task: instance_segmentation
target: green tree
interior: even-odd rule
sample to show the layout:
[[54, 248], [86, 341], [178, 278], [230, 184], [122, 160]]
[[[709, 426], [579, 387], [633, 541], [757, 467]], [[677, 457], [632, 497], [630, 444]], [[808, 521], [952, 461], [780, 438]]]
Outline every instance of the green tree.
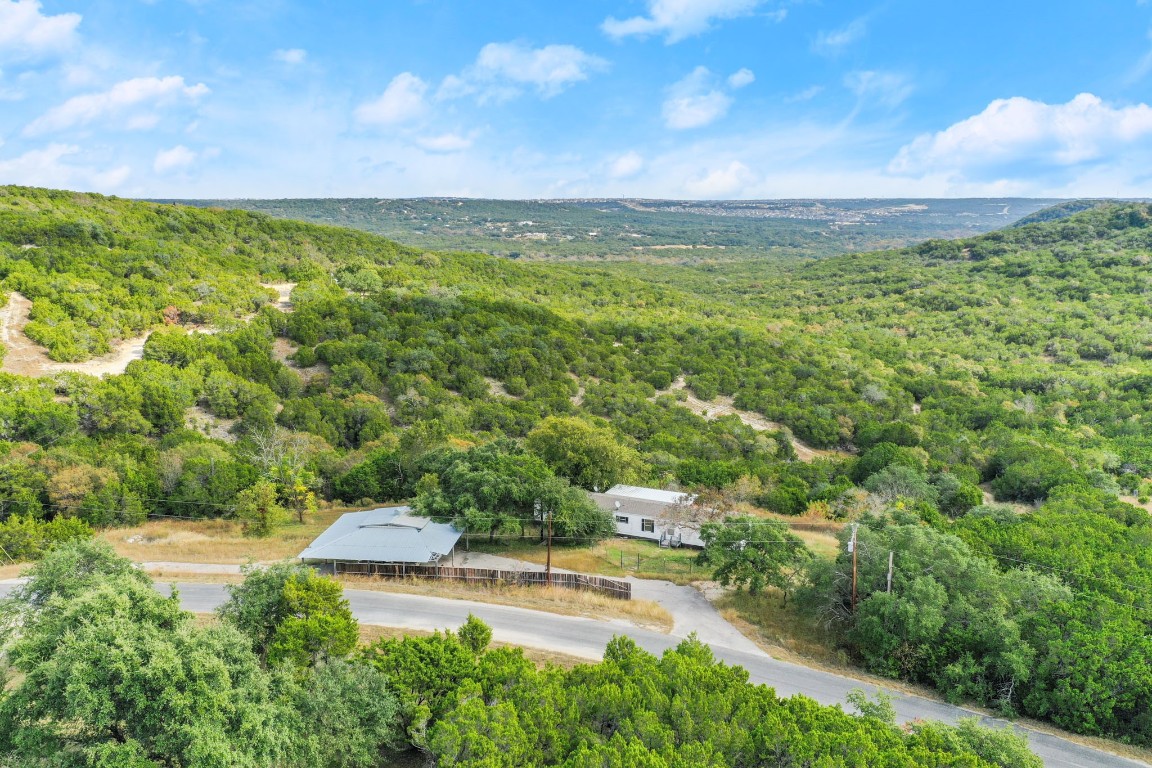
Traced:
[[287, 689], [286, 703], [290, 714], [287, 723], [293, 736], [293, 764], [318, 768], [374, 768], [381, 765], [381, 750], [402, 748], [403, 739], [398, 727], [398, 705], [385, 676], [371, 665], [329, 658], [302, 676], [297, 674], [286, 677], [283, 683]]
[[129, 561], [116, 557], [105, 544], [85, 543], [63, 546], [29, 571], [29, 578], [3, 606], [6, 676], [19, 679], [0, 699], [0, 752], [20, 765], [97, 765], [266, 766], [287, 757], [288, 735], [277, 727], [281, 711], [271, 698], [269, 682], [238, 633], [230, 627], [197, 628], [191, 615], [180, 610], [176, 596], [163, 598]]
[[759, 594], [765, 587], [772, 586], [781, 590], [786, 597], [796, 572], [811, 556], [800, 538], [790, 532], [787, 525], [780, 521], [744, 516], [725, 519], [723, 523], [705, 523], [701, 528], [701, 537], [705, 545], [697, 559], [701, 564], [712, 567], [716, 579], [724, 586], [734, 585], [740, 588], [747, 587], [751, 594]]
[[573, 484], [588, 490], [598, 489], [603, 492], [615, 484], [635, 481], [643, 474], [643, 462], [638, 452], [621, 444], [620, 440], [609, 425], [595, 423], [583, 418], [554, 416], [545, 419], [527, 435], [528, 448], [542, 458], [556, 474], [567, 479]]
[[268, 481], [259, 481], [253, 486], [240, 492], [236, 499], [235, 517], [241, 521], [246, 535], [258, 537], [266, 537], [270, 535], [288, 519], [288, 511], [279, 504], [276, 486]]
[[229, 598], [218, 610], [220, 617], [248, 637], [256, 653], [270, 664], [289, 662], [300, 667], [312, 665], [323, 659], [344, 657], [354, 649], [358, 638], [358, 624], [352, 616], [347, 600], [343, 598], [341, 585], [333, 579], [322, 577], [306, 566], [290, 563], [279, 563], [266, 567], [245, 567], [245, 580], [240, 585], [228, 585]]

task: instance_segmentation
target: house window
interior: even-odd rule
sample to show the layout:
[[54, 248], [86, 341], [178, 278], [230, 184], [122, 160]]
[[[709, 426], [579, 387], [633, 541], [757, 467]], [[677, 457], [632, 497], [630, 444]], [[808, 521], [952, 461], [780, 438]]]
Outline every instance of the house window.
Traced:
[[629, 524], [629, 517], [625, 516], [617, 515], [615, 518], [615, 522], [623, 524]]
[[642, 519], [641, 528], [643, 532], [654, 532], [654, 527], [655, 521], [651, 519]]

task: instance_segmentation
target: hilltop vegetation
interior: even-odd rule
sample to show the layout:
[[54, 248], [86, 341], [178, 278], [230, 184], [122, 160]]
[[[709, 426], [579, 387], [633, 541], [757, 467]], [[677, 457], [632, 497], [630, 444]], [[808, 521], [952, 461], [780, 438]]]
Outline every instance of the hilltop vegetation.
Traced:
[[[859, 609], [851, 611], [844, 554], [766, 584], [786, 584], [855, 660], [882, 674], [929, 683], [953, 697], [1052, 720], [1072, 730], [1152, 743], [1150, 515], [1119, 496], [1149, 496], [1152, 359], [1150, 207], [1140, 204], [1101, 206], [1063, 218], [958, 241], [930, 241], [910, 249], [805, 260], [679, 266], [528, 264], [476, 254], [423, 252], [368, 234], [236, 213], [8, 187], [0, 200], [0, 292], [20, 291], [34, 300], [36, 333], [57, 356], [90, 355], [99, 345], [66, 346], [71, 337], [109, 340], [157, 326], [125, 374], [100, 380], [72, 372], [37, 379], [0, 375], [0, 510], [12, 540], [50, 539], [46, 521], [72, 517], [94, 527], [131, 523], [149, 514], [200, 517], [305, 513], [321, 500], [413, 500], [418, 509], [494, 539], [538, 535], [537, 499], [556, 510], [561, 540], [582, 541], [605, 535], [611, 526], [577, 491], [624, 481], [697, 488], [716, 517], [735, 510], [860, 520], [863, 564]], [[261, 282], [296, 282], [290, 314], [275, 308]], [[885, 589], [888, 551], [897, 552], [893, 593]], [[84, 535], [78, 527], [58, 525], [60, 539]], [[205, 323], [220, 333], [189, 333], [189, 325]], [[680, 404], [690, 393], [707, 417]], [[719, 415], [733, 406], [756, 416]]]
[[607, 199], [527, 201], [423, 198], [415, 199], [180, 200], [187, 205], [245, 209], [280, 217], [349, 227], [379, 234], [411, 246], [441, 250], [474, 250], [513, 258], [648, 261], [681, 263], [752, 258], [823, 256], [854, 251], [905, 246], [933, 237], [961, 237], [1000, 228], [1055, 201], [1027, 199], [917, 200], [812, 200], [722, 201], [624, 200]]

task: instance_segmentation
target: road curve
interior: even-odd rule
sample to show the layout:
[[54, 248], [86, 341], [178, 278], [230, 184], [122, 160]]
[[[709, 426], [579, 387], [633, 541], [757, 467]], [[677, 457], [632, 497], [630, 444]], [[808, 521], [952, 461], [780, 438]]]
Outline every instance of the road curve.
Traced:
[[[494, 640], [555, 651], [598, 661], [607, 642], [617, 635], [628, 635], [646, 650], [658, 654], [676, 645], [680, 638], [634, 627], [626, 622], [573, 617], [499, 605], [413, 595], [345, 589], [354, 614], [362, 623], [429, 631], [460, 626], [471, 612], [492, 627]], [[843, 704], [850, 689], [861, 688], [873, 693], [875, 688], [850, 678], [773, 659], [766, 655], [712, 644], [717, 659], [746, 668], [752, 682], [770, 685], [781, 697], [800, 693], [824, 704]], [[1148, 768], [1149, 764], [1088, 747], [1049, 734], [1022, 728], [1029, 738], [1029, 744], [1049, 768]], [[954, 722], [960, 717], [975, 715], [966, 709], [889, 690], [900, 721], [905, 722], [918, 718]], [[211, 612], [227, 598], [223, 584], [186, 583], [177, 585], [183, 607], [194, 612]], [[983, 723], [1002, 727], [1009, 722], [981, 716]]]

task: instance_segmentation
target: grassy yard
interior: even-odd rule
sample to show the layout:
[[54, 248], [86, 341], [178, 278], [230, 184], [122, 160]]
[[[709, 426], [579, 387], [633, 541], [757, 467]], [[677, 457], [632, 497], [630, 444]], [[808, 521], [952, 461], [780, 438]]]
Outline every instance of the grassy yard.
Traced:
[[295, 557], [343, 513], [356, 510], [340, 508], [321, 511], [309, 517], [303, 525], [292, 521], [267, 538], [259, 539], [244, 536], [238, 523], [227, 520], [152, 520], [135, 527], [110, 529], [100, 532], [99, 537], [109, 542], [119, 554], [138, 562], [181, 562], [242, 564], [250, 560], [265, 562]]
[[[709, 578], [709, 573], [694, 562], [699, 550], [684, 548], [661, 548], [654, 542], [632, 539], [614, 538], [588, 546], [553, 546], [552, 565], [557, 568], [591, 574], [597, 574], [611, 577], [634, 576], [641, 578], [664, 579], [684, 584]], [[543, 564], [547, 558], [546, 547], [533, 538], [503, 540], [492, 543], [478, 537], [468, 544], [472, 550]]]

